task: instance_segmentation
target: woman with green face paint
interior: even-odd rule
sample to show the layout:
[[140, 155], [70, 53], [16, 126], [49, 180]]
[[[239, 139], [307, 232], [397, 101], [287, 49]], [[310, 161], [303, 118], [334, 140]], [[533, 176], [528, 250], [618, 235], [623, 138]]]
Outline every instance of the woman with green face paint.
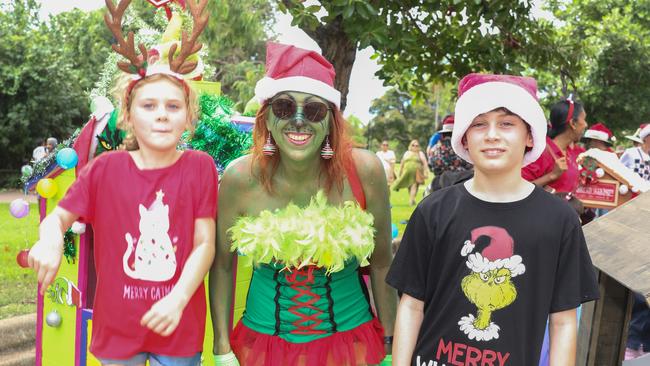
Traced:
[[[213, 324], [215, 362], [221, 365], [331, 365], [355, 365], [390, 364], [390, 353], [397, 296], [383, 281], [391, 261], [390, 238], [390, 215], [386, 178], [381, 163], [372, 152], [352, 148], [346, 132], [346, 123], [339, 109], [340, 93], [333, 87], [334, 73], [333, 66], [318, 53], [286, 45], [269, 43], [267, 51], [267, 76], [257, 84], [256, 95], [262, 103], [253, 132], [254, 145], [251, 154], [234, 161], [226, 170], [221, 181], [217, 230], [217, 253], [210, 277], [210, 298]], [[243, 316], [230, 335], [229, 320], [233, 289], [233, 250], [245, 255], [255, 264]], [[368, 265], [372, 285], [372, 301], [360, 269]]]

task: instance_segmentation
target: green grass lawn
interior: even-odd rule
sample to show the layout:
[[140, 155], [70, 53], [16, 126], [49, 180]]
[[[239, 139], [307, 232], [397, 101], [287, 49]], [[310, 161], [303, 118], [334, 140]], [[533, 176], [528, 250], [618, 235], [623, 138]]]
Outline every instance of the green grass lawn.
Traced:
[[[17, 219], [10, 215], [8, 203], [0, 203], [0, 296], [0, 319], [35, 312], [36, 308], [36, 278], [34, 273], [30, 270], [19, 267], [16, 262], [16, 256], [20, 250], [29, 248], [38, 238], [38, 204], [31, 204], [29, 216], [21, 219]], [[398, 192], [391, 191], [390, 201], [392, 206], [391, 213], [391, 220], [398, 228], [398, 237], [402, 237], [406, 224], [401, 222], [408, 220], [415, 207], [408, 204], [408, 189], [403, 189]], [[422, 198], [423, 186], [421, 186], [417, 196], [418, 201]], [[426, 184], [430, 182], [429, 178]]]
[[[399, 192], [391, 191], [390, 194], [390, 201], [392, 206], [391, 211], [391, 220], [393, 224], [397, 225], [398, 229], [398, 238], [402, 237], [406, 224], [401, 224], [409, 219], [416, 206], [409, 206], [409, 194], [407, 188], [403, 188]], [[416, 197], [416, 202], [420, 202], [423, 197], [424, 188], [430, 184], [433, 177], [433, 175], [430, 171], [424, 185], [420, 185]], [[395, 164], [395, 171], [399, 173], [399, 164]]]
[[36, 312], [36, 275], [30, 270], [19, 267], [16, 261], [16, 256], [20, 250], [29, 248], [38, 238], [37, 228], [39, 219], [37, 204], [30, 204], [30, 212], [27, 217], [20, 219], [15, 218], [9, 213], [9, 203], [0, 203], [0, 319]]

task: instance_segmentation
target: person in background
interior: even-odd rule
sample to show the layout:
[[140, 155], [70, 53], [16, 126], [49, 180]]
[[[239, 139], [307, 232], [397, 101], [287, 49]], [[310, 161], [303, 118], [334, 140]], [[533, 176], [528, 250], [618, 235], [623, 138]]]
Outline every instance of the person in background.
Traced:
[[416, 196], [418, 191], [419, 185], [424, 184], [424, 182], [427, 177], [427, 171], [424, 167], [428, 165], [424, 154], [420, 149], [418, 140], [413, 139], [409, 144], [408, 150], [404, 154], [400, 163], [400, 169], [398, 177], [391, 187], [393, 190], [398, 191], [402, 188], [409, 188], [409, 201], [411, 206], [415, 205], [416, 201]]
[[578, 155], [585, 150], [577, 145], [588, 126], [586, 119], [586, 113], [582, 104], [569, 98], [553, 104], [550, 114], [550, 128], [547, 134], [546, 147], [539, 158], [534, 162], [522, 168], [522, 177], [527, 180], [539, 186], [544, 187], [548, 186], [552, 191], [563, 192], [574, 192], [579, 182], [579, 172], [577, 160]]
[[389, 149], [389, 142], [386, 140], [382, 140], [380, 150], [376, 152], [376, 154], [380, 160], [384, 169], [387, 179], [388, 185], [392, 184], [395, 179], [394, 164], [395, 166], [396, 158], [394, 151]]
[[584, 143], [587, 150], [594, 148], [601, 150], [610, 152], [614, 152], [612, 148], [616, 140], [616, 139], [611, 130], [607, 128], [605, 124], [601, 122], [598, 122], [586, 130], [582, 140]]
[[[428, 144], [426, 148], [426, 155], [428, 159], [430, 158], [433, 151], [434, 146], [440, 141], [441, 137], [440, 131], [436, 131], [430, 138], [428, 142]], [[434, 167], [430, 166], [428, 167], [431, 169]], [[444, 124], [444, 119], [443, 121], [443, 126]]]
[[47, 147], [47, 141], [43, 141], [41, 145], [38, 146], [33, 150], [32, 155], [32, 162], [36, 162], [42, 159], [47, 156], [48, 152]]
[[631, 136], [627, 136], [625, 137], [635, 142], [635, 146], [631, 148], [626, 149], [624, 153], [621, 155], [620, 160], [625, 166], [632, 170], [646, 180], [650, 180], [650, 124], [643, 124], [635, 134]]
[[53, 137], [49, 137], [46, 141], [46, 145], [47, 153], [48, 154], [52, 153], [54, 151], [58, 144], [58, 140], [57, 139]]
[[460, 158], [453, 150], [451, 144], [451, 136], [454, 124], [454, 115], [447, 115], [443, 121], [442, 129], [437, 132], [440, 136], [440, 141], [431, 150], [431, 154], [429, 157], [429, 166], [435, 177], [425, 193], [426, 195], [447, 185], [448, 181], [456, 181], [471, 177], [472, 164]]

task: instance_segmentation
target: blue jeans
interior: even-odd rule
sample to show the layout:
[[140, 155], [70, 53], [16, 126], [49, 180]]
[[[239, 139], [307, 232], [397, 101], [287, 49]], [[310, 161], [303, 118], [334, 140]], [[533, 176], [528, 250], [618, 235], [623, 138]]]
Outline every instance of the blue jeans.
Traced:
[[200, 352], [195, 355], [190, 357], [183, 357], [167, 356], [150, 353], [140, 353], [128, 359], [106, 359], [100, 358], [99, 361], [104, 365], [110, 365], [131, 366], [144, 365], [147, 359], [149, 360], [149, 366], [199, 366], [201, 362], [201, 354]]

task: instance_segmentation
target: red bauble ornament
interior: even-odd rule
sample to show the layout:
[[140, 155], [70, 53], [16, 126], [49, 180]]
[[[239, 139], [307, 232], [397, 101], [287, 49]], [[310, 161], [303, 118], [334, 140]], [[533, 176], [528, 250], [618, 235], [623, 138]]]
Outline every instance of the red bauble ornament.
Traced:
[[22, 249], [17, 255], [16, 260], [18, 265], [23, 268], [27, 268], [29, 267], [28, 263], [29, 249]]

